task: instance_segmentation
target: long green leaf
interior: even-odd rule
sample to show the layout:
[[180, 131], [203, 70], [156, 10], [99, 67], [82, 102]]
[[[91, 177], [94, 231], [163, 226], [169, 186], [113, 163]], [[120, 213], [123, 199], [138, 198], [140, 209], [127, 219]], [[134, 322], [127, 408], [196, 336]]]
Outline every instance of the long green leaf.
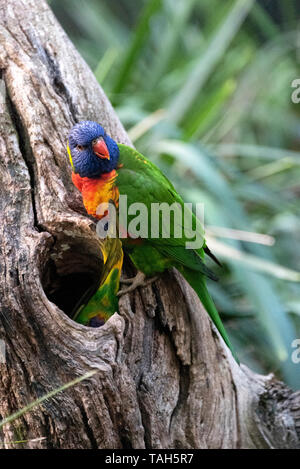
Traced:
[[44, 401], [53, 397], [59, 393], [66, 390], [71, 387], [72, 387], [85, 380], [96, 374], [98, 370], [93, 371], [89, 372], [82, 376], [71, 381], [39, 398], [21, 409], [0, 421], [0, 428], [7, 424], [12, 422], [26, 413], [30, 411], [35, 407], [43, 403]]
[[181, 121], [187, 112], [189, 108], [195, 99], [201, 88], [212, 72], [218, 62], [222, 57], [253, 5], [254, 0], [237, 0], [234, 6], [225, 20], [206, 48], [204, 55], [199, 58], [197, 63], [181, 90], [171, 103], [169, 109], [170, 119], [177, 123]]
[[125, 57], [122, 65], [117, 77], [117, 80], [113, 90], [113, 94], [119, 94], [125, 88], [130, 77], [130, 75], [133, 71], [136, 60], [142, 49], [149, 34], [149, 25], [151, 19], [161, 6], [161, 0], [151, 0], [147, 2], [147, 3], [142, 13], [139, 21], [133, 34], [130, 46]]

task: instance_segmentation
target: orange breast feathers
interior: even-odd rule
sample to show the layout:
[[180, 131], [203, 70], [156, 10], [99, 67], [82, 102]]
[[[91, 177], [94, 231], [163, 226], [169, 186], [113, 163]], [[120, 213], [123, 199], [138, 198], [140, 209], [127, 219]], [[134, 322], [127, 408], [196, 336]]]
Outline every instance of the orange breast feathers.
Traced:
[[[118, 207], [119, 193], [118, 189], [115, 183], [117, 176], [115, 169], [109, 173], [104, 174], [98, 178], [94, 178], [80, 177], [79, 174], [72, 173], [72, 180], [75, 186], [79, 189], [82, 194], [83, 202], [88, 214], [100, 219], [107, 215], [107, 209], [104, 207], [109, 205], [110, 200]], [[99, 206], [101, 203], [101, 209]]]

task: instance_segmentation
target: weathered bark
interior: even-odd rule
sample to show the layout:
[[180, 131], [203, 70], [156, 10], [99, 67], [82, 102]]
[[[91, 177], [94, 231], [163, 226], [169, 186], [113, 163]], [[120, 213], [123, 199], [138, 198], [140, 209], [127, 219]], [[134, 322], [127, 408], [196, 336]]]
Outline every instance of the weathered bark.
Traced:
[[16, 440], [46, 438], [24, 444], [30, 448], [144, 448], [228, 448], [299, 447], [300, 425], [300, 395], [291, 391], [271, 376], [257, 376], [244, 366], [239, 367], [233, 360], [194, 293], [175, 271], [166, 274], [152, 285], [120, 298], [120, 314], [115, 314], [102, 328], [90, 329], [73, 322], [62, 310], [69, 312], [74, 301], [90, 281], [98, 278], [102, 265], [94, 223], [83, 210], [80, 196], [72, 185], [66, 151], [66, 139], [69, 128], [79, 119], [89, 119], [101, 122], [110, 134], [120, 142], [130, 144], [128, 138], [110, 104], [92, 74], [62, 30], [44, 1], [24, 0], [0, 0], [0, 67], [6, 95], [0, 102], [1, 202], [0, 246], [1, 250], [0, 283], [1, 300], [0, 337], [6, 344], [7, 364], [0, 364], [0, 418], [5, 417], [42, 395], [91, 370], [99, 370], [95, 376], [59, 394], [3, 428], [0, 438], [9, 447], [21, 447], [10, 443]]

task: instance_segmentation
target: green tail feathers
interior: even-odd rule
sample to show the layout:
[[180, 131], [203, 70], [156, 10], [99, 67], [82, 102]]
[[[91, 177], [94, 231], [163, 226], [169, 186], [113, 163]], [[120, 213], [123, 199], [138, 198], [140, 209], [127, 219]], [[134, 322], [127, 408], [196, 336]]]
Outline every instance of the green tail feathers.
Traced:
[[198, 272], [184, 267], [185, 266], [179, 266], [178, 269], [197, 294], [202, 303], [221, 335], [227, 345], [231, 351], [238, 364], [239, 361], [234, 351], [220, 317], [219, 314], [207, 289], [205, 277]]
[[121, 241], [117, 238], [110, 238], [109, 236], [104, 239], [99, 241], [99, 246], [102, 253], [103, 261], [103, 269], [100, 284], [98, 290], [91, 296], [88, 291], [80, 300], [74, 309], [74, 312], [72, 316], [73, 320], [85, 325], [90, 325], [90, 321], [94, 318], [98, 318], [99, 322], [104, 322], [118, 310], [118, 302], [117, 293], [119, 289], [119, 284], [123, 261], [123, 253]]

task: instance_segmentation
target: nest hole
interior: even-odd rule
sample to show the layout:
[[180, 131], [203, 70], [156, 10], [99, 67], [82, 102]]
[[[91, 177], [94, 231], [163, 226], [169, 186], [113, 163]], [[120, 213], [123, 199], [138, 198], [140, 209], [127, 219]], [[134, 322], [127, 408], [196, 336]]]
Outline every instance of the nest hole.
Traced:
[[56, 243], [55, 248], [51, 253], [45, 265], [42, 277], [42, 284], [46, 295], [49, 300], [56, 305], [68, 316], [72, 319], [77, 309], [83, 302], [87, 303], [88, 301], [96, 291], [99, 285], [102, 273], [103, 263], [99, 245], [95, 246], [94, 243], [89, 243], [85, 241], [84, 245], [72, 241], [67, 243], [65, 239], [64, 242]]

